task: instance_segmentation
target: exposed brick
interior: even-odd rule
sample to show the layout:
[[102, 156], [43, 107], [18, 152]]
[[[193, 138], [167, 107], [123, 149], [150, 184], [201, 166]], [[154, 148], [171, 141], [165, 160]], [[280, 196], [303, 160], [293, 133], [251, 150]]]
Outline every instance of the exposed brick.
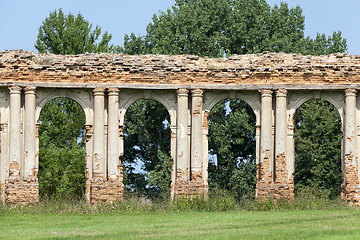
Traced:
[[134, 56], [107, 53], [95, 54], [84, 54], [68, 56], [18, 51], [0, 52], [0, 81], [23, 82], [76, 83], [120, 83], [143, 84], [255, 84], [352, 84], [360, 82], [360, 57], [343, 54], [334, 54], [326, 56], [305, 56], [296, 54], [276, 53], [266, 53], [246, 55], [236, 55], [225, 58], [202, 58], [191, 56], [144, 55]]

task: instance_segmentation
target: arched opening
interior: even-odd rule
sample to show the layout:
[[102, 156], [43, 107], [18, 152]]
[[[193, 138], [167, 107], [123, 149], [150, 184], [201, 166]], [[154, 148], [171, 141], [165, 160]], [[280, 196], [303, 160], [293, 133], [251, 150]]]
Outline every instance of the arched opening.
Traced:
[[304, 188], [314, 190], [322, 194], [327, 197], [333, 198], [339, 196], [341, 192], [342, 173], [341, 166], [341, 144], [342, 140], [341, 119], [338, 111], [330, 102], [323, 100], [311, 100], [302, 104], [297, 111], [294, 119], [295, 133], [295, 170], [294, 174], [295, 194]]
[[85, 122], [85, 115], [83, 110], [77, 102], [71, 99], [65, 98], [54, 98], [46, 103], [41, 110], [38, 121], [40, 125], [38, 130], [39, 134], [39, 170], [38, 174], [39, 186], [39, 192], [40, 198], [60, 198], [58, 197], [84, 198], [85, 190], [85, 130], [84, 126]]
[[152, 198], [164, 197], [170, 194], [170, 190], [172, 163], [170, 152], [170, 116], [168, 111], [161, 103], [154, 100], [138, 100], [127, 108], [124, 118], [124, 154], [122, 160], [124, 171], [124, 181], [125, 193], [130, 193], [135, 192], [140, 195]]
[[212, 109], [208, 117], [209, 131], [209, 141], [208, 145], [209, 157], [209, 185], [210, 195], [212, 190], [221, 189], [225, 189], [232, 192], [238, 199], [254, 196], [256, 183], [256, 131], [255, 127], [256, 121], [256, 117], [253, 110], [245, 101], [237, 99], [226, 99], [216, 104]]

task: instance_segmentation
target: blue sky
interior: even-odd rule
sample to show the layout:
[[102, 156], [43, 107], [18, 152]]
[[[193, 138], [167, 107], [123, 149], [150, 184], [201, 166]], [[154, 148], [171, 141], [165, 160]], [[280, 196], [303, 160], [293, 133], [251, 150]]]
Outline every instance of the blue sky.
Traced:
[[[74, 14], [81, 13], [93, 26], [99, 25], [103, 31], [107, 31], [113, 35], [112, 44], [118, 45], [122, 45], [125, 33], [145, 34], [147, 24], [151, 21], [151, 17], [160, 10], [164, 11], [175, 3], [175, 0], [105, 0], [99, 1], [89, 0], [85, 1], [79, 0], [0, 0], [0, 51], [16, 49], [21, 49], [29, 51], [35, 51], [34, 45], [38, 32], [38, 28], [51, 11], [61, 8], [66, 14], [70, 12]], [[347, 39], [348, 49], [348, 53], [352, 55], [360, 55], [360, 31], [359, 27], [360, 21], [360, 0], [288, 0], [287, 2], [291, 8], [299, 5], [302, 9], [305, 16], [305, 35], [314, 38], [317, 32], [324, 33], [329, 36], [335, 31], [342, 30], [342, 36]], [[279, 4], [281, 0], [266, 0], [270, 5]]]

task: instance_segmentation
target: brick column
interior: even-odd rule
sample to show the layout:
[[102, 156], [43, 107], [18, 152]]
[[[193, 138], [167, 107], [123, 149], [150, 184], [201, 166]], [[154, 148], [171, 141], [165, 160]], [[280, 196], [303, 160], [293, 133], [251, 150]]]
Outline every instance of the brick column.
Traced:
[[10, 179], [15, 178], [19, 178], [21, 169], [21, 117], [20, 113], [21, 101], [21, 92], [22, 88], [17, 86], [9, 87], [10, 93], [10, 116], [9, 147], [9, 154], [10, 170], [9, 175]]
[[275, 192], [277, 198], [283, 197], [288, 198], [293, 197], [293, 182], [288, 174], [288, 168], [286, 152], [287, 148], [287, 108], [286, 102], [287, 90], [283, 89], [276, 90], [276, 112], [275, 135], [275, 157], [276, 155], [275, 164], [275, 184], [276, 194]]
[[189, 188], [191, 196], [199, 195], [205, 195], [206, 198], [207, 191], [204, 180], [203, 171], [203, 136], [203, 116], [202, 112], [203, 98], [203, 90], [199, 89], [195, 89], [191, 91], [192, 95], [191, 108], [191, 166], [191, 174], [190, 178], [191, 182]]
[[260, 157], [259, 164], [257, 164], [257, 181], [256, 194], [259, 199], [265, 199], [270, 197], [271, 191], [273, 187], [273, 168], [272, 145], [272, 90], [260, 90], [261, 96], [261, 121], [260, 132]]
[[35, 101], [36, 87], [25, 87], [25, 109], [24, 132], [24, 150], [25, 154], [24, 155], [24, 179], [31, 178], [36, 178], [38, 169], [37, 168], [35, 158], [36, 160], [36, 134], [35, 111]]
[[105, 171], [104, 167], [105, 165], [104, 160], [105, 150], [104, 143], [105, 145], [104, 116], [104, 88], [96, 88], [93, 90], [94, 94], [94, 113], [93, 142], [94, 143], [93, 150], [93, 178], [100, 180], [105, 179], [104, 173]]
[[189, 171], [188, 167], [189, 163], [189, 155], [188, 151], [189, 147], [188, 136], [188, 89], [180, 89], [176, 92], [178, 93], [177, 120], [177, 159], [176, 163], [177, 169], [177, 180], [189, 180]]
[[345, 129], [344, 134], [344, 169], [342, 189], [342, 196], [348, 201], [354, 202], [359, 205], [360, 204], [359, 187], [358, 171], [356, 149], [356, 93], [356, 89], [345, 89], [345, 120], [344, 125]]
[[202, 164], [203, 160], [202, 155], [203, 154], [202, 149], [203, 145], [202, 128], [203, 124], [202, 113], [202, 98], [203, 90], [199, 89], [191, 90], [192, 94], [192, 98], [191, 131], [191, 180], [195, 180], [197, 181], [202, 180]]
[[189, 183], [189, 162], [190, 158], [189, 153], [188, 122], [189, 118], [188, 109], [188, 95], [189, 91], [186, 89], [177, 89], [177, 110], [176, 114], [177, 118], [177, 123], [176, 146], [176, 159], [174, 159], [174, 165], [173, 169], [176, 171], [174, 180], [173, 185], [171, 188], [171, 196], [173, 199], [179, 197], [177, 196], [184, 195], [187, 191], [187, 187]]
[[119, 167], [119, 105], [118, 101], [119, 97], [119, 89], [115, 88], [109, 88], [108, 91], [108, 146], [107, 151], [108, 149], [108, 175], [109, 179], [112, 178], [117, 178], [120, 176]]

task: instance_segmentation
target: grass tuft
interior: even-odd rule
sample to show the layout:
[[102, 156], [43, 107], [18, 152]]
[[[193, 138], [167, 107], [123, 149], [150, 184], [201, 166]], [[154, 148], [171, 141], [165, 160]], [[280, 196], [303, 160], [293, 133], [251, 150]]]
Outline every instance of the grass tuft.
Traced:
[[130, 194], [125, 197], [123, 202], [104, 203], [92, 204], [87, 203], [82, 199], [74, 199], [70, 197], [56, 198], [48, 198], [42, 199], [39, 203], [26, 205], [16, 204], [0, 204], [0, 214], [8, 215], [21, 214], [42, 214], [46, 213], [55, 214], [62, 214], [75, 213], [80, 214], [103, 213], [115, 213], [119, 212], [126, 213], [149, 212], [170, 212], [191, 211], [206, 212], [239, 211], [270, 211], [293, 210], [320, 210], [329, 209], [352, 208], [349, 204], [346, 203], [339, 197], [332, 199], [326, 194], [315, 189], [305, 188], [298, 191], [294, 200], [282, 199], [278, 201], [269, 200], [263, 202], [252, 197], [240, 199], [235, 199], [230, 192], [223, 190], [218, 190], [211, 192], [208, 199], [201, 196], [191, 197], [181, 197], [172, 202], [169, 198], [150, 199], [134, 194]]

